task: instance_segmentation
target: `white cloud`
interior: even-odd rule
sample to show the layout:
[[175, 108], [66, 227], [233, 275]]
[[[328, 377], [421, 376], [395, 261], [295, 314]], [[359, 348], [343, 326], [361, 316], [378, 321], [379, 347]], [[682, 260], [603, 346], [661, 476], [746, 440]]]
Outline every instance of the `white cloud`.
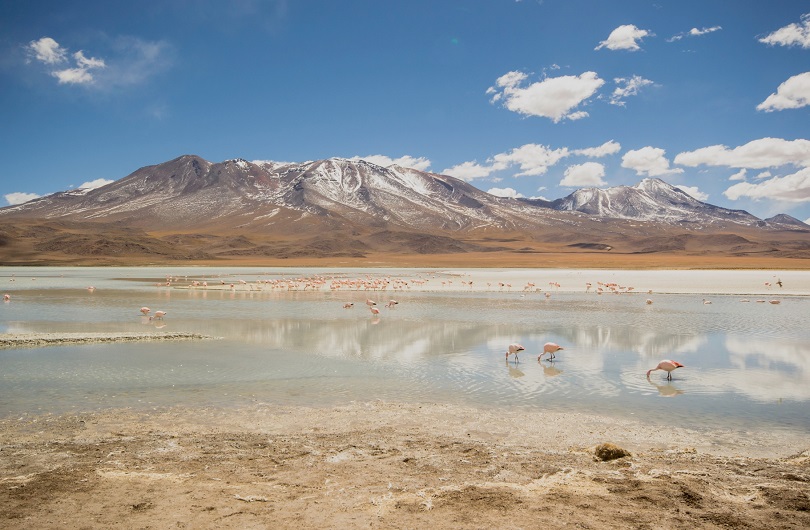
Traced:
[[79, 68], [70, 68], [68, 69], [59, 70], [51, 72], [51, 75], [57, 78], [59, 84], [91, 84], [94, 80], [93, 75], [85, 69]]
[[[71, 68], [53, 69], [48, 73], [57, 78], [59, 84], [90, 84], [94, 82], [94, 77], [90, 70], [105, 68], [107, 64], [101, 59], [87, 58], [81, 50], [72, 54], [76, 66]], [[38, 40], [30, 42], [27, 49], [34, 55], [36, 59], [46, 65], [53, 66], [66, 62], [68, 50], [59, 45], [55, 40], [49, 37], [44, 37]]]
[[584, 187], [601, 186], [606, 184], [602, 177], [604, 177], [605, 173], [604, 165], [594, 162], [587, 162], [577, 165], [573, 165], [567, 168], [564, 173], [564, 178], [559, 182], [560, 186], [573, 187]]
[[810, 105], [810, 72], [806, 72], [791, 77], [778, 86], [776, 93], [771, 94], [765, 101], [759, 104], [756, 108], [761, 111], [770, 112], [777, 110], [792, 109], [799, 108]]
[[799, 139], [791, 141], [777, 138], [762, 138], [732, 149], [724, 145], [717, 145], [705, 147], [694, 151], [679, 153], [673, 160], [677, 164], [693, 167], [703, 164], [711, 166], [724, 166], [736, 168], [763, 169], [791, 164], [798, 167], [805, 167], [810, 166], [810, 140]]
[[729, 180], [734, 181], [745, 181], [746, 179], [747, 169], [744, 168], [739, 171], [733, 175], [729, 177]]
[[26, 202], [40, 197], [40, 195], [32, 193], [16, 192], [12, 193], [6, 194], [3, 196], [9, 205], [16, 205], [21, 204]]
[[803, 48], [810, 48], [810, 12], [801, 16], [801, 21], [799, 24], [793, 23], [779, 29], [763, 38], [759, 39], [759, 42], [769, 45], [773, 45], [792, 46], [797, 45]]
[[491, 188], [486, 192], [499, 197], [514, 198], [523, 198], [524, 196], [512, 188]]
[[92, 190], [114, 182], [114, 180], [104, 179], [105, 178], [100, 178], [92, 181], [85, 182], [78, 186], [78, 189]]
[[696, 28], [693, 28], [687, 32], [677, 34], [666, 41], [668, 42], [672, 42], [680, 40], [685, 37], [689, 37], [700, 36], [717, 31], [722, 30], [721, 26], [714, 26], [712, 27], [705, 27], [700, 29]]
[[635, 170], [637, 174], [653, 177], [683, 173], [683, 170], [678, 168], [670, 168], [669, 162], [665, 156], [665, 150], [648, 146], [636, 150], [632, 150], [627, 152], [622, 158], [622, 162], [621, 166], [627, 168]]
[[694, 186], [676, 185], [675, 187], [683, 191], [692, 197], [700, 201], [704, 202], [708, 200], [709, 195], [705, 193], [700, 191], [698, 187]]
[[590, 157], [600, 157], [618, 153], [621, 148], [620, 144], [611, 140], [600, 146], [573, 150], [564, 147], [556, 149], [540, 144], [526, 144], [506, 152], [500, 153], [490, 158], [483, 164], [473, 161], [468, 161], [446, 169], [442, 173], [468, 181], [478, 178], [487, 178], [494, 172], [506, 170], [517, 165], [521, 171], [514, 176], [536, 176], [543, 175], [561, 160], [572, 155], [578, 155]]
[[442, 174], [448, 175], [466, 181], [470, 181], [474, 179], [487, 177], [496, 170], [492, 165], [486, 166], [481, 165], [474, 161], [468, 161], [446, 169], [442, 171]]
[[772, 175], [770, 171], [765, 171], [758, 174], [754, 177], [755, 179], [760, 180], [768, 178], [770, 178]]
[[810, 168], [804, 168], [793, 174], [782, 177], [777, 177], [755, 184], [747, 182], [740, 182], [728, 188], [723, 194], [732, 201], [743, 197], [747, 197], [755, 200], [768, 199], [790, 202], [810, 202]]
[[383, 167], [388, 167], [392, 165], [397, 165], [402, 167], [416, 169], [422, 171], [426, 171], [430, 168], [431, 164], [430, 160], [424, 157], [414, 157], [407, 155], [396, 158], [392, 158], [385, 155], [369, 155], [367, 156], [355, 156], [349, 159], [352, 160], [364, 160], [370, 163]]
[[53, 39], [49, 37], [44, 37], [35, 41], [31, 41], [27, 47], [28, 52], [33, 54], [36, 59], [43, 63], [53, 65], [66, 61], [67, 50], [63, 48]]
[[612, 94], [609, 101], [612, 105], [625, 106], [625, 99], [628, 97], [637, 95], [642, 88], [653, 84], [653, 81], [635, 75], [629, 78], [615, 78], [614, 81], [617, 85]]
[[495, 87], [490, 87], [487, 91], [493, 103], [503, 101], [503, 105], [510, 110], [524, 115], [551, 118], [556, 124], [563, 119], [577, 120], [588, 116], [585, 111], [573, 111], [579, 106], [587, 101], [605, 82], [594, 72], [585, 72], [578, 76], [564, 76], [547, 78], [524, 87], [521, 86], [528, 77], [524, 72], [512, 71], [498, 78]]
[[611, 140], [601, 145], [601, 146], [570, 151], [575, 155], [580, 155], [592, 158], [599, 158], [618, 153], [621, 149], [621, 145], [617, 142]]
[[495, 169], [505, 169], [513, 165], [518, 165], [521, 171], [514, 176], [533, 176], [542, 175], [546, 173], [549, 167], [553, 166], [560, 160], [570, 155], [570, 151], [566, 148], [552, 149], [549, 147], [539, 144], [526, 144], [520, 147], [512, 149], [510, 152], [497, 154], [493, 158]]
[[170, 62], [168, 58], [168, 45], [162, 42], [150, 42], [131, 37], [119, 37], [112, 42], [112, 51], [114, 58], [110, 61], [100, 58], [86, 56], [84, 51], [80, 50], [70, 55], [68, 49], [63, 47], [50, 37], [44, 37], [38, 40], [30, 42], [27, 47], [28, 53], [41, 63], [47, 66], [49, 75], [55, 77], [60, 85], [80, 85], [102, 89], [139, 84], [167, 67]]
[[620, 26], [613, 30], [605, 41], [601, 41], [595, 50], [606, 48], [610, 50], [625, 50], [636, 51], [640, 49], [637, 41], [649, 36], [655, 36], [651, 31], [638, 28], [633, 24]]

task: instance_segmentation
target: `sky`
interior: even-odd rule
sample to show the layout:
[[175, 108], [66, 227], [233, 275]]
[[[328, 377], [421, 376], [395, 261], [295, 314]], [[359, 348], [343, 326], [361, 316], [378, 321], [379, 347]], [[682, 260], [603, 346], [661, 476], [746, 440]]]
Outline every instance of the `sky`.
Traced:
[[215, 163], [234, 158], [296, 162], [331, 158], [360, 158], [384, 166], [396, 164], [461, 178], [480, 189], [501, 196], [558, 199], [580, 188], [635, 185], [645, 178], [659, 178], [710, 204], [747, 211], [763, 219], [783, 212], [810, 223], [810, 2], [806, 0], [353, 0], [175, 0], [133, 1], [10, 0], [0, 3], [0, 207], [60, 191], [97, 187], [124, 177], [141, 168], [192, 153]]

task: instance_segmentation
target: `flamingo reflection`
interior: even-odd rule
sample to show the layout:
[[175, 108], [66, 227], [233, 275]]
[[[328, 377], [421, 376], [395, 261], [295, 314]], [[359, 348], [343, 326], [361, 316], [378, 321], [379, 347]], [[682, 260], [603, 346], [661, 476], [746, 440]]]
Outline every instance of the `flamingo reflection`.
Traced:
[[676, 387], [670, 382], [663, 385], [659, 385], [651, 381], [651, 380], [648, 374], [647, 379], [650, 384], [657, 389], [658, 393], [663, 397], [674, 397], [680, 395], [685, 392]]
[[509, 363], [508, 358], [505, 362], [508, 369], [509, 376], [516, 379], [525, 376], [525, 373], [517, 368], [516, 366]]

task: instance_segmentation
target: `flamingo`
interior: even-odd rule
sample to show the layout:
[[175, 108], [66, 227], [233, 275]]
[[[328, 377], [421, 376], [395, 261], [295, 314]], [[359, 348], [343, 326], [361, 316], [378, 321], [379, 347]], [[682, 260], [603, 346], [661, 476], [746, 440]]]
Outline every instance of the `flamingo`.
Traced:
[[672, 380], [672, 371], [676, 369], [685, 366], [677, 361], [669, 360], [662, 360], [656, 367], [647, 371], [647, 377], [649, 378], [651, 372], [659, 370], [664, 370], [668, 372], [666, 380]]
[[399, 303], [395, 300], [391, 299], [386, 305], [387, 308], [392, 308], [398, 304]]
[[150, 308], [144, 306], [140, 308], [140, 312], [145, 316], [147, 316], [150, 312], [151, 311]]
[[505, 355], [506, 355], [506, 360], [508, 360], [510, 354], [514, 355], [516, 361], [519, 361], [518, 352], [526, 349], [522, 345], [515, 343], [509, 345]]
[[564, 348], [553, 342], [549, 342], [544, 344], [543, 351], [538, 358], [539, 361], [542, 357], [542, 356], [546, 354], [550, 354], [550, 359], [555, 359], [555, 353], [560, 350], [564, 350]]
[[11, 297], [10, 294], [4, 294], [3, 296], [3, 300], [6, 302], [10, 301]]
[[344, 303], [343, 306], [344, 309], [350, 309], [352, 308], [354, 304], [352, 303]]
[[369, 306], [371, 312], [374, 316], [378, 316], [380, 313], [379, 309], [375, 307]]
[[366, 305], [370, 306], [368, 307], [376, 306], [376, 302], [370, 299], [367, 299], [366, 301]]
[[154, 316], [149, 318], [151, 319], [150, 320], [154, 319], [155, 320], [163, 320], [163, 318], [167, 313], [168, 312], [157, 310], [159, 311], [155, 311]]

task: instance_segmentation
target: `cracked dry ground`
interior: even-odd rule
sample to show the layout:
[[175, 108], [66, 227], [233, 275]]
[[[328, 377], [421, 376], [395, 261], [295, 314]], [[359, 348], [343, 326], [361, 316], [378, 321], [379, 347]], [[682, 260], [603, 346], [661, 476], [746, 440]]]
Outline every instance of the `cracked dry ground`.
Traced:
[[449, 435], [426, 434], [417, 427], [356, 430], [278, 434], [199, 429], [181, 433], [136, 426], [129, 430], [100, 434], [82, 433], [84, 422], [76, 417], [51, 426], [46, 437], [5, 428], [0, 449], [0, 524], [4, 528], [373, 528], [535, 528], [568, 526], [586, 528], [810, 528], [810, 451], [787, 459], [728, 458], [699, 454], [693, 450], [644, 452], [609, 462], [595, 460], [592, 448], [528, 448], [515, 441], [490, 443], [463, 432]]

